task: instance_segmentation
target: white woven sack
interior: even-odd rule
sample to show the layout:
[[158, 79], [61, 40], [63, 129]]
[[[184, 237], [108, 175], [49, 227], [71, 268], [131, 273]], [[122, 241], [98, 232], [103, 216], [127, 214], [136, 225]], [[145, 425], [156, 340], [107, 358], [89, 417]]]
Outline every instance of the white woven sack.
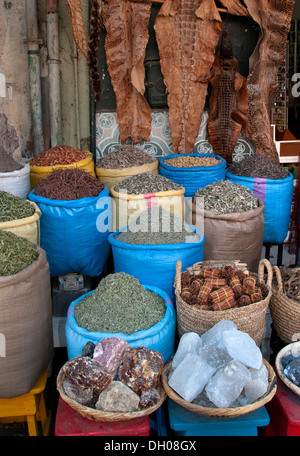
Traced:
[[27, 198], [30, 191], [30, 166], [27, 164], [23, 165], [24, 166], [20, 170], [16, 170], [11, 172], [4, 173], [0, 173], [0, 190], [5, 191], [16, 196], [23, 198]]

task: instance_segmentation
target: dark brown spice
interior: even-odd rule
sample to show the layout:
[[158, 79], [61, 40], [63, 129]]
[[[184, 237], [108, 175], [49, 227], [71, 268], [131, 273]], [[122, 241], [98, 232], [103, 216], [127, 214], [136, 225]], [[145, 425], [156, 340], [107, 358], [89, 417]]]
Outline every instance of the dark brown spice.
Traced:
[[84, 169], [74, 168], [69, 168], [67, 169], [58, 169], [49, 174], [48, 177], [40, 182], [35, 190], [35, 194], [53, 200], [76, 200], [81, 198], [98, 196], [105, 186], [91, 174]]
[[258, 154], [253, 155], [244, 159], [240, 162], [234, 165], [230, 168], [229, 172], [234, 175], [254, 178], [277, 179], [283, 179], [289, 176], [288, 172], [282, 168], [282, 166], [271, 159], [269, 157]]

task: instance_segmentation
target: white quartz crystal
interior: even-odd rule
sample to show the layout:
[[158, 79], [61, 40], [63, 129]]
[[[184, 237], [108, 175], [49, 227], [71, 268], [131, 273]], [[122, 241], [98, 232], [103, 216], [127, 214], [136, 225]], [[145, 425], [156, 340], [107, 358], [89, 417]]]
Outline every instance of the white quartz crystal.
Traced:
[[266, 393], [268, 388], [268, 371], [265, 365], [262, 364], [261, 368], [257, 370], [258, 369], [249, 369], [251, 377], [251, 381], [246, 384], [244, 389], [245, 395], [249, 402], [250, 403], [254, 402]]
[[206, 386], [205, 391], [210, 401], [220, 408], [228, 408], [238, 398], [246, 384], [252, 379], [249, 371], [243, 364], [236, 360], [232, 360], [224, 367], [220, 369], [211, 377]]
[[233, 359], [236, 359], [248, 367], [256, 369], [260, 368], [262, 364], [262, 355], [260, 350], [253, 339], [247, 333], [240, 331], [236, 329], [231, 329], [223, 332], [223, 341], [226, 349]]
[[198, 351], [198, 355], [203, 359], [209, 364], [217, 369], [218, 369], [225, 366], [227, 362], [228, 362], [232, 359], [230, 355], [226, 351], [219, 348], [213, 345], [203, 345]]
[[237, 329], [237, 327], [234, 322], [233, 322], [229, 320], [222, 320], [217, 323], [211, 328], [203, 334], [201, 336], [203, 346], [204, 345], [214, 345], [222, 349], [224, 349], [223, 334], [224, 330]]
[[193, 332], [190, 332], [183, 334], [180, 339], [178, 347], [172, 361], [172, 369], [175, 370], [175, 369], [180, 363], [183, 360], [187, 353], [197, 353], [199, 349], [202, 345], [202, 341], [200, 337], [197, 333]]
[[169, 386], [186, 401], [191, 402], [198, 396], [212, 375], [216, 372], [216, 368], [207, 363], [202, 357], [194, 353], [188, 353], [181, 362], [171, 374], [168, 380]]

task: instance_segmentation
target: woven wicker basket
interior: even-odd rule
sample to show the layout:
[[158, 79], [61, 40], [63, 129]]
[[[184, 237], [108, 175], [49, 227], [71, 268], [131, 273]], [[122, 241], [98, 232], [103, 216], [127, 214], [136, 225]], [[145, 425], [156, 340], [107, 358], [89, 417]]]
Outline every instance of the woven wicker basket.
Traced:
[[272, 296], [270, 302], [270, 312], [274, 328], [279, 338], [288, 344], [296, 340], [294, 336], [300, 335], [300, 302], [287, 297], [283, 292], [283, 284], [280, 270], [277, 266], [273, 266], [277, 281], [278, 286], [273, 284], [272, 289]]
[[[266, 315], [271, 295], [272, 278], [273, 274], [272, 267], [268, 260], [264, 259], [259, 262], [258, 277], [260, 281], [264, 281], [264, 266], [267, 270], [267, 279], [266, 284], [269, 292], [266, 298], [262, 301], [241, 307], [233, 308], [228, 310], [218, 311], [203, 310], [196, 308], [186, 303], [181, 297], [181, 271], [182, 265], [179, 260], [176, 265], [175, 288], [176, 302], [177, 324], [177, 330], [180, 337], [185, 333], [190, 332], [195, 332], [201, 335], [221, 320], [230, 320], [234, 322], [239, 330], [248, 333], [254, 340], [259, 347], [264, 337], [266, 321]], [[219, 267], [223, 265], [233, 264], [231, 260], [227, 261], [222, 260], [222, 262], [212, 261], [209, 262], [210, 267]], [[201, 262], [196, 265], [205, 264], [208, 262]], [[251, 273], [250, 274], [255, 276], [255, 274]]]
[[171, 362], [165, 366], [162, 375], [162, 384], [169, 398], [181, 406], [190, 411], [198, 414], [207, 416], [232, 418], [247, 414], [261, 407], [271, 400], [275, 394], [277, 389], [277, 384], [276, 375], [274, 370], [267, 361], [263, 359], [264, 363], [267, 368], [269, 377], [269, 382], [267, 392], [260, 398], [256, 401], [248, 405], [237, 407], [225, 408], [211, 408], [202, 406], [186, 401], [173, 390], [168, 384], [168, 376], [171, 370]]
[[116, 421], [125, 421], [144, 416], [148, 415], [152, 413], [161, 406], [167, 396], [161, 384], [156, 387], [160, 394], [160, 401], [154, 406], [136, 411], [132, 412], [106, 412], [97, 410], [87, 406], [81, 404], [68, 397], [63, 388], [63, 383], [66, 377], [63, 368], [61, 368], [57, 377], [56, 385], [62, 399], [71, 407], [75, 410], [81, 415], [89, 419], [97, 421], [113, 422]]
[[282, 362], [281, 361], [283, 357], [292, 354], [295, 356], [300, 356], [300, 342], [295, 342], [286, 346], [281, 350], [279, 352], [276, 357], [275, 364], [276, 370], [279, 377], [286, 386], [299, 396], [300, 396], [300, 387], [299, 387], [292, 382], [284, 375], [283, 370]]

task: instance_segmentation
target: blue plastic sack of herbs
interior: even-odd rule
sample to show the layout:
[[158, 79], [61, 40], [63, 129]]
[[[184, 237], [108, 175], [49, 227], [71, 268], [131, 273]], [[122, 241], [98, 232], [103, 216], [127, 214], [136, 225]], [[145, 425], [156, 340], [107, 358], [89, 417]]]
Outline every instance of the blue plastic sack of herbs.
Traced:
[[30, 193], [28, 198], [36, 203], [40, 209], [42, 214], [40, 220], [40, 245], [46, 252], [50, 270], [50, 275], [53, 277], [76, 272], [91, 277], [99, 276], [102, 272], [110, 252], [110, 247], [107, 239], [111, 229], [111, 200], [107, 187], [85, 170], [76, 169], [63, 169], [54, 171], [34, 189]]

